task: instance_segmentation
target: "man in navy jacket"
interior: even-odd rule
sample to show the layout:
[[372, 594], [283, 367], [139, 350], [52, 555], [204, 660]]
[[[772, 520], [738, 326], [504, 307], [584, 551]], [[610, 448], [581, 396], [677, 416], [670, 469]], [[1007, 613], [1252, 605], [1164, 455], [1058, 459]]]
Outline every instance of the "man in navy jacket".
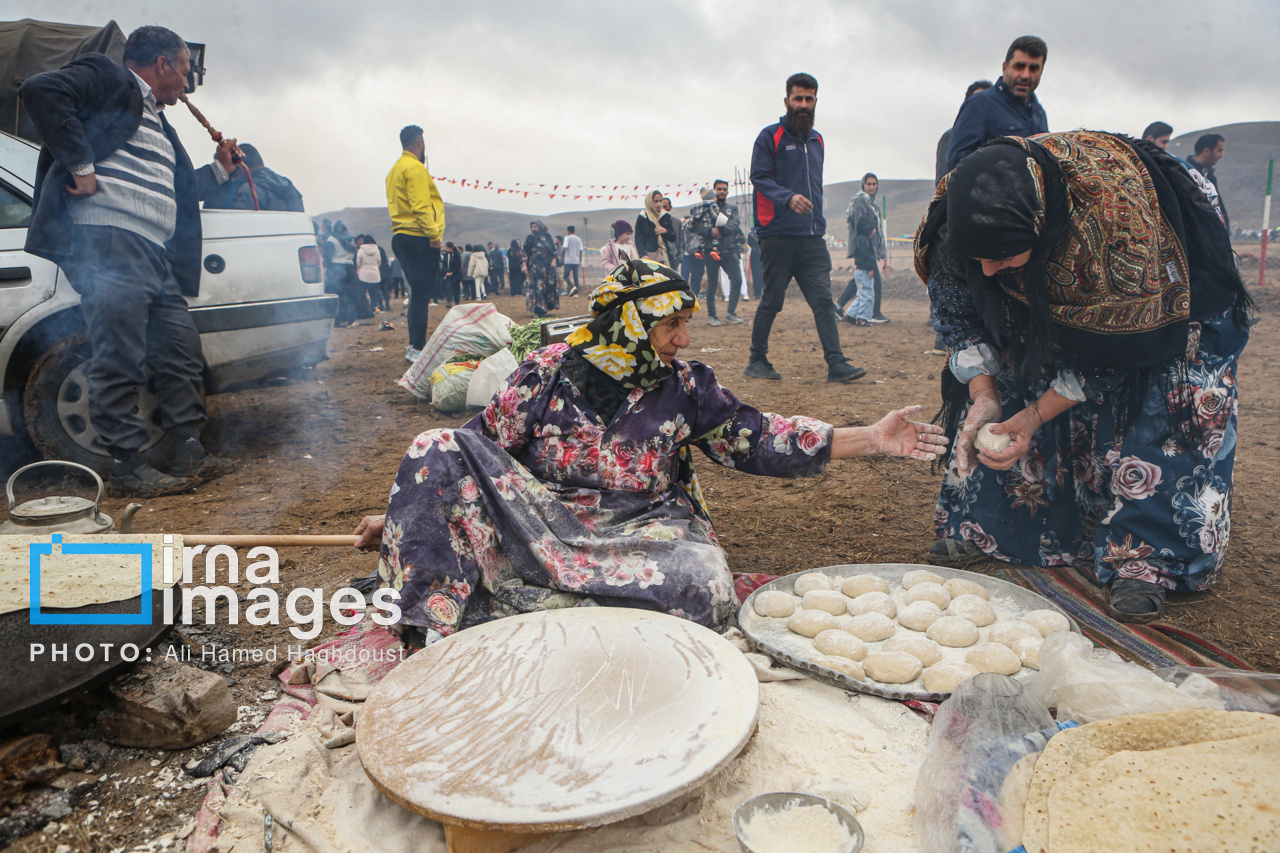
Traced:
[[775, 317], [782, 308], [789, 282], [794, 277], [811, 309], [828, 368], [829, 382], [849, 382], [864, 376], [866, 371], [847, 362], [840, 346], [836, 308], [832, 298], [830, 276], [832, 264], [825, 240], [825, 221], [822, 204], [824, 140], [813, 128], [818, 83], [812, 76], [800, 72], [787, 79], [785, 103], [787, 113], [778, 122], [763, 129], [754, 144], [750, 175], [754, 186], [755, 223], [761, 247], [764, 289], [753, 323], [750, 359], [744, 374], [753, 378], [782, 379], [767, 359], [769, 337]]
[[962, 105], [953, 126], [945, 171], [950, 172], [966, 156], [988, 140], [1003, 136], [1027, 137], [1048, 132], [1047, 116], [1034, 93], [1039, 84], [1047, 54], [1047, 47], [1044, 41], [1034, 36], [1021, 36], [1011, 44], [1002, 67], [1002, 78], [991, 88], [968, 97]]

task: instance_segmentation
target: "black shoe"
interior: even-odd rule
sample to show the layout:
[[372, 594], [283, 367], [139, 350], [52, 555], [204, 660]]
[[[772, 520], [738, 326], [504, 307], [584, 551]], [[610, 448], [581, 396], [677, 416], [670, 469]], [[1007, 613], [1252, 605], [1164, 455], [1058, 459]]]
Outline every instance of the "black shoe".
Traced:
[[121, 472], [118, 466], [112, 473], [107, 485], [108, 494], [115, 497], [137, 497], [146, 498], [183, 493], [193, 490], [198, 484], [198, 480], [193, 477], [180, 478], [163, 473], [144, 462], [131, 471]]
[[183, 438], [170, 431], [146, 455], [147, 461], [158, 471], [179, 479], [194, 478], [200, 482], [214, 479], [235, 470], [236, 464], [233, 460], [217, 457], [207, 452], [196, 437]]
[[1112, 616], [1122, 622], [1138, 624], [1147, 624], [1159, 618], [1162, 613], [1167, 589], [1158, 584], [1135, 579], [1121, 578], [1110, 583], [1110, 592], [1107, 610]]
[[749, 377], [756, 378], [774, 380], [779, 380], [783, 377], [776, 371], [771, 364], [766, 361], [751, 361], [745, 369], [743, 374]]
[[829, 368], [827, 382], [851, 382], [861, 378], [866, 374], [866, 370], [848, 363]]

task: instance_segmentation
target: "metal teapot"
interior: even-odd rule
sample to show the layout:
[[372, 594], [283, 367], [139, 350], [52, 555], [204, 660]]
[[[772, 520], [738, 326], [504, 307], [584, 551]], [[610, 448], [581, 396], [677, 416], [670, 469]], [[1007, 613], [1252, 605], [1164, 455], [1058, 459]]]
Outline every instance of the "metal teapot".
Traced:
[[[9, 519], [0, 525], [0, 535], [9, 534], [41, 535], [57, 532], [84, 534], [103, 534], [117, 532], [111, 517], [101, 512], [100, 503], [104, 493], [104, 483], [95, 471], [81, 464], [59, 460], [49, 460], [29, 464], [15, 471], [6, 483]], [[15, 506], [14, 482], [24, 472], [42, 466], [65, 466], [88, 473], [97, 484], [97, 494], [94, 500], [72, 496], [47, 496]], [[130, 503], [121, 514], [119, 533], [130, 533], [134, 515], [142, 504]]]

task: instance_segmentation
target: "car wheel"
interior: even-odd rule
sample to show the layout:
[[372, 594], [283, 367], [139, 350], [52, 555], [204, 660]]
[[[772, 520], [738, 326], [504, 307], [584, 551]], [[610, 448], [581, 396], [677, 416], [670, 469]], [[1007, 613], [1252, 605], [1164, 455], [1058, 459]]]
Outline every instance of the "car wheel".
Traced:
[[[61, 342], [39, 359], [28, 376], [24, 397], [24, 412], [28, 433], [39, 451], [47, 457], [77, 462], [104, 474], [110, 473], [111, 461], [105, 450], [96, 445], [97, 433], [90, 420], [87, 368], [91, 361], [91, 350], [82, 331]], [[144, 449], [158, 441], [163, 434], [157, 423], [155, 396], [149, 382], [141, 390], [136, 411], [149, 427], [150, 435]]]

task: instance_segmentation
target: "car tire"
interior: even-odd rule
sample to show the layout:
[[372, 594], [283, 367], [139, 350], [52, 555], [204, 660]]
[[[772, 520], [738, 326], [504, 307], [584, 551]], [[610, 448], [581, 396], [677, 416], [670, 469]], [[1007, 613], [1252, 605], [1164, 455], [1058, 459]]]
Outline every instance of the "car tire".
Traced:
[[[86, 368], [91, 360], [91, 349], [82, 331], [58, 344], [38, 359], [28, 376], [24, 394], [24, 413], [27, 430], [35, 446], [45, 457], [77, 462], [104, 474], [110, 474], [112, 462], [105, 450], [96, 446], [97, 433], [90, 421], [88, 407], [88, 382]], [[155, 443], [163, 434], [156, 421], [156, 403], [153, 391], [145, 386], [139, 396], [138, 413], [148, 425], [151, 433], [144, 449]]]

